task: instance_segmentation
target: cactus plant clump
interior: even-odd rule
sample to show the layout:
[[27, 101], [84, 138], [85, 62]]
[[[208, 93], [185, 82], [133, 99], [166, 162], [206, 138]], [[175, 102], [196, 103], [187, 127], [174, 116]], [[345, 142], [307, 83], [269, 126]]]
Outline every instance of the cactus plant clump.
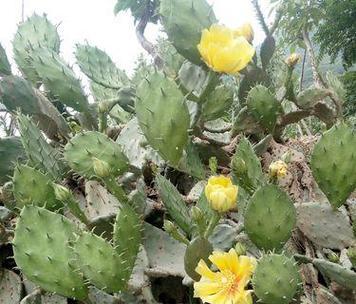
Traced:
[[[32, 15], [19, 25], [13, 41], [14, 66], [8, 58], [9, 50], [0, 47], [0, 303], [13, 304], [79, 303], [83, 304], [106, 303], [191, 303], [230, 304], [355, 303], [356, 277], [356, 205], [355, 201], [356, 173], [355, 131], [349, 118], [343, 116], [345, 89], [337, 75], [319, 72], [316, 60], [311, 60], [315, 84], [303, 88], [304, 81], [297, 85], [294, 81], [308, 72], [306, 68], [299, 76], [300, 56], [295, 53], [281, 60], [281, 35], [274, 33], [286, 24], [278, 9], [274, 24], [268, 28], [258, 1], [252, 2], [266, 36], [260, 47], [250, 24], [230, 29], [216, 18], [213, 7], [205, 0], [117, 0], [114, 12], [129, 10], [134, 18], [139, 42], [152, 58], [141, 57], [132, 74], [128, 74], [103, 50], [89, 42], [75, 45], [75, 66], [69, 65], [60, 50], [61, 39], [55, 25], [44, 15]], [[168, 36], [155, 44], [145, 38], [145, 28], [150, 23], [158, 24]], [[306, 31], [309, 24], [298, 34], [312, 59], [314, 52]], [[285, 9], [283, 1], [275, 6]]]

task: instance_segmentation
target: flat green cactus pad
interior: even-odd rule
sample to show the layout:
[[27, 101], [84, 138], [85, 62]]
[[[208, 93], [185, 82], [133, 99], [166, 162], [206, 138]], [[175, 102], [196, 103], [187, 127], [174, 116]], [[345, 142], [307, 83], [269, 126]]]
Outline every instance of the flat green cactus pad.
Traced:
[[244, 213], [244, 219], [245, 229], [249, 237], [256, 246], [262, 249], [267, 250], [279, 249], [283, 247], [285, 243], [290, 237], [293, 229], [296, 223], [296, 211], [294, 206], [287, 194], [275, 185], [266, 185], [258, 189], [251, 198]]
[[253, 278], [254, 291], [257, 297], [265, 304], [286, 304], [290, 303], [297, 292], [300, 280], [300, 276], [298, 269], [294, 260], [284, 255], [270, 254], [263, 256], [258, 262]]
[[323, 135], [315, 146], [311, 158], [311, 166], [313, 174], [319, 186], [329, 200], [331, 205], [335, 208], [337, 208], [344, 204], [346, 200], [354, 190], [356, 186], [356, 154], [355, 150], [356, 144], [356, 134], [348, 127], [343, 123], [335, 126], [323, 134]]
[[46, 207], [47, 209], [52, 210], [58, 209], [62, 205], [58, 200], [57, 202], [51, 180], [49, 177], [37, 170], [25, 165], [18, 165], [14, 171], [13, 186], [13, 190], [16, 201], [16, 206], [21, 209], [24, 205], [31, 204], [42, 207]]
[[128, 159], [123, 153], [120, 145], [116, 143], [103, 134], [95, 131], [89, 131], [89, 132], [78, 134], [65, 146], [64, 152], [64, 156], [73, 170], [82, 175], [88, 178], [94, 177], [95, 173], [93, 167], [93, 157], [94, 157], [109, 164], [112, 174], [116, 176], [121, 175], [128, 169], [129, 163]]
[[22, 73], [26, 78], [34, 84], [40, 80], [40, 78], [32, 64], [31, 56], [36, 53], [37, 49], [42, 47], [54, 51], [55, 53], [59, 53], [60, 43], [60, 38], [58, 34], [56, 26], [49, 21], [45, 15], [41, 16], [34, 14], [24, 22], [19, 24], [18, 28], [13, 41], [14, 58]]
[[157, 150], [164, 160], [169, 161], [171, 165], [176, 166], [182, 156], [183, 151], [188, 141], [188, 131], [190, 124], [190, 115], [182, 93], [178, 88], [174, 81], [166, 77], [161, 73], [155, 73], [150, 75], [147, 79], [141, 82], [137, 89], [138, 99], [135, 106], [139, 123], [144, 134], [150, 145]]
[[80, 269], [88, 280], [99, 289], [103, 289], [107, 292], [119, 292], [126, 288], [127, 280], [122, 275], [125, 271], [125, 265], [119, 255], [110, 244], [102, 238], [94, 234], [85, 232], [83, 232], [75, 242], [74, 249], [76, 255], [77, 263]]
[[24, 275], [34, 283], [45, 290], [57, 293], [64, 296], [79, 299], [85, 299], [87, 295], [87, 289], [81, 276], [73, 264], [74, 254], [69, 244], [74, 241], [74, 234], [79, 232], [77, 227], [64, 217], [60, 215], [39, 207], [31, 206], [25, 206], [22, 211], [15, 230], [15, 234], [13, 242], [14, 248], [14, 256], [16, 263]]
[[164, 28], [170, 40], [180, 54], [195, 64], [200, 64], [202, 63], [199, 52], [197, 48], [201, 38], [202, 30], [210, 27], [214, 23], [216, 23], [216, 19], [212, 7], [204, 0], [182, 0], [178, 1], [172, 0], [161, 0], [160, 7], [160, 14], [162, 18]]

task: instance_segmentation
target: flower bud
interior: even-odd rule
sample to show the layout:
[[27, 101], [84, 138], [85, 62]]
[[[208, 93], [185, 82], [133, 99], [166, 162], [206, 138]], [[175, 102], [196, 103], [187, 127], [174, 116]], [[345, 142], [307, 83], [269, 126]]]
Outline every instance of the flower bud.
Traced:
[[213, 176], [209, 178], [208, 183], [205, 188], [205, 194], [211, 208], [216, 211], [221, 213], [226, 212], [236, 207], [238, 191], [238, 187], [232, 184], [231, 178], [220, 175], [221, 176]]
[[250, 23], [244, 23], [244, 24], [234, 30], [234, 36], [236, 37], [241, 36], [245, 37], [248, 42], [250, 43], [253, 41], [254, 37], [254, 32], [252, 27]]
[[242, 255], [246, 255], [246, 249], [245, 245], [240, 242], [238, 242], [237, 244], [236, 242], [235, 249], [235, 250], [238, 256]]
[[281, 160], [285, 162], [286, 164], [290, 163], [292, 157], [292, 153], [291, 150], [288, 150], [288, 151], [284, 153], [281, 157]]
[[297, 63], [298, 63], [300, 59], [300, 55], [296, 53], [294, 53], [290, 55], [285, 61], [285, 62], [289, 67], [294, 68]]
[[335, 252], [331, 251], [328, 254], [327, 252], [327, 256], [328, 260], [334, 263], [339, 263], [340, 259], [338, 255]]
[[275, 178], [282, 178], [286, 176], [288, 167], [286, 163], [284, 161], [280, 160], [274, 162], [272, 162], [269, 167], [269, 173], [270, 177]]
[[177, 232], [177, 228], [174, 224], [174, 223], [168, 220], [164, 220], [164, 222], [163, 227], [166, 232], [170, 234], [175, 232], [176, 230]]
[[97, 158], [93, 157], [92, 159], [93, 163], [93, 169], [96, 175], [101, 178], [109, 177], [110, 175], [110, 167], [108, 163]]
[[53, 183], [52, 185], [53, 187], [56, 199], [60, 201], [66, 201], [71, 199], [72, 198], [72, 194], [69, 189], [59, 184]]
[[204, 215], [200, 208], [196, 207], [198, 206], [193, 206], [191, 209], [191, 213], [192, 217], [195, 222], [200, 222], [204, 217]]
[[217, 173], [218, 165], [217, 158], [215, 157], [210, 157], [209, 160], [209, 165], [210, 171], [213, 173], [211, 174], [215, 174]]
[[242, 158], [238, 157], [233, 157], [231, 167], [232, 165], [232, 170], [233, 170], [236, 176], [243, 176], [246, 174], [247, 170], [246, 164], [244, 160]]

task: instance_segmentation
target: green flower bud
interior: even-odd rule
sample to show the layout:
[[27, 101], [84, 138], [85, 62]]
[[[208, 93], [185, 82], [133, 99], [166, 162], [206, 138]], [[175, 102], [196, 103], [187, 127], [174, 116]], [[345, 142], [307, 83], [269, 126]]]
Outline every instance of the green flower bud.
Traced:
[[54, 183], [52, 185], [54, 190], [56, 199], [60, 201], [66, 201], [72, 198], [72, 194], [69, 189], [61, 185]]
[[232, 169], [235, 174], [235, 175], [239, 176], [243, 176], [247, 173], [247, 169], [245, 161], [242, 158], [238, 157], [234, 157], [232, 160]]
[[327, 252], [327, 257], [329, 261], [335, 263], [339, 263], [340, 260], [338, 255], [335, 252], [331, 251], [328, 254]]
[[168, 220], [164, 220], [164, 222], [163, 227], [166, 232], [170, 234], [171, 234], [177, 231], [177, 227], [172, 222]]
[[198, 206], [193, 206], [191, 209], [191, 214], [194, 221], [198, 223], [204, 218], [204, 215], [200, 208], [196, 207]]
[[110, 176], [110, 167], [108, 163], [97, 158], [93, 157], [92, 159], [93, 163], [93, 168], [96, 175], [101, 178], [105, 178]]
[[218, 169], [218, 165], [217, 158], [215, 157], [210, 157], [209, 160], [209, 167], [212, 173], [213, 174], [215, 175], [216, 174]]
[[239, 242], [237, 244], [236, 242], [235, 249], [235, 250], [238, 256], [242, 255], [246, 255], [246, 249], [245, 245]]

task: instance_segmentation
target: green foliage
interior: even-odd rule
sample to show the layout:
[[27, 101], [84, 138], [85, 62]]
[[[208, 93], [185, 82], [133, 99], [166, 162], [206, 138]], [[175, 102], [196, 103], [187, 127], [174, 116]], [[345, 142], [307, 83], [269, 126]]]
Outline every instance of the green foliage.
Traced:
[[322, 54], [326, 53], [331, 56], [333, 63], [340, 53], [345, 64], [345, 65], [350, 66], [356, 62], [356, 40], [355, 36], [356, 28], [355, 22], [356, 14], [356, 2], [353, 0], [321, 0], [319, 4], [319, 9], [323, 14], [322, 22], [318, 25], [315, 36], [316, 41], [320, 44], [320, 50]]
[[150, 22], [155, 23], [158, 21], [157, 9], [159, 5], [159, 0], [117, 0], [117, 2], [114, 9], [114, 13], [117, 14], [122, 11], [130, 10], [132, 14], [136, 21], [146, 16], [148, 16]]

